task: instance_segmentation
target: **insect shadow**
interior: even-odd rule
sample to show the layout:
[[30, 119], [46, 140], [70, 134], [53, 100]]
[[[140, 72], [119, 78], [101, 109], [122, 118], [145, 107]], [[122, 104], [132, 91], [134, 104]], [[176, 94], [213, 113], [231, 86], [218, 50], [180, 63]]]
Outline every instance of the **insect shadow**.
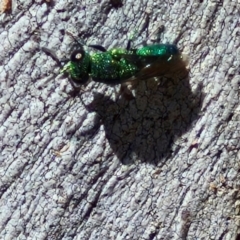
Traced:
[[[105, 129], [106, 136], [111, 147], [123, 164], [130, 164], [138, 162], [148, 162], [156, 164], [163, 164], [168, 157], [177, 153], [184, 143], [178, 139], [189, 129], [198, 117], [199, 112], [201, 108], [201, 85], [194, 94], [192, 91], [189, 82], [189, 75], [184, 61], [176, 46], [171, 44], [165, 44], [151, 45], [137, 49], [131, 48], [131, 40], [126, 49], [117, 49], [107, 50], [101, 46], [95, 45], [88, 45], [103, 52], [95, 55], [90, 55], [83, 49], [83, 44], [79, 43], [78, 49], [73, 51], [69, 62], [63, 66], [61, 62], [57, 57], [50, 49], [44, 48], [42, 49], [52, 57], [62, 69], [61, 72], [67, 74], [70, 78], [70, 82], [74, 89], [74, 83], [81, 85], [85, 84], [91, 76], [93, 81], [112, 85], [122, 84], [122, 94], [119, 94], [119, 98], [115, 101], [105, 95], [99, 93], [91, 103], [91, 107], [87, 106], [79, 94], [83, 104], [88, 110], [97, 112]], [[135, 97], [132, 97], [127, 90], [129, 82], [134, 85], [135, 91]]]
[[194, 94], [189, 84], [189, 78], [186, 74], [182, 79], [171, 76], [165, 77], [157, 81], [153, 79], [145, 81], [140, 81], [136, 89], [136, 97], [130, 101], [123, 97], [119, 98], [116, 102], [102, 94], [95, 95], [95, 99], [92, 107], [100, 116], [105, 128], [106, 136], [112, 149], [123, 164], [131, 164], [139, 162], [146, 162], [158, 165], [164, 164], [168, 158], [176, 154], [185, 143], [178, 140], [194, 123], [198, 118], [202, 103], [201, 84]]

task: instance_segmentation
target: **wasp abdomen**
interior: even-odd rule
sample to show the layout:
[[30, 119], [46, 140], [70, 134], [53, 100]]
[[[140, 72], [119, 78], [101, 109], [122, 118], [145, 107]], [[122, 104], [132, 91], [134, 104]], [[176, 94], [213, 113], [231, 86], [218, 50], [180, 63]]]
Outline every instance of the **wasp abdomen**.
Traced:
[[154, 56], [163, 57], [167, 57], [171, 55], [179, 55], [179, 51], [177, 47], [175, 45], [171, 44], [157, 44], [155, 45], [150, 45], [143, 47], [136, 51], [136, 54], [142, 56]]

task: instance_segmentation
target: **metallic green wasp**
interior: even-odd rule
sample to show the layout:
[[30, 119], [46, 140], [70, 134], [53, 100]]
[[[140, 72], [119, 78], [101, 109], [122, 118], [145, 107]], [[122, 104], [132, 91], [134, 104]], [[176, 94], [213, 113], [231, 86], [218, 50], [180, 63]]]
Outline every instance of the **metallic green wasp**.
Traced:
[[176, 45], [172, 44], [159, 44], [149, 45], [139, 48], [131, 48], [131, 41], [130, 39], [126, 48], [127, 49], [119, 48], [114, 48], [107, 51], [103, 46], [97, 45], [89, 45], [87, 46], [99, 50], [99, 53], [91, 54], [84, 49], [84, 44], [78, 41], [76, 38], [69, 33], [78, 44], [77, 49], [72, 52], [69, 61], [63, 66], [52, 51], [46, 48], [42, 48], [45, 52], [50, 53], [53, 58], [58, 62], [62, 68], [61, 73], [68, 74], [71, 81], [79, 85], [85, 84], [89, 80], [91, 79], [96, 82], [99, 82], [111, 85], [120, 84], [127, 82], [141, 79], [142, 81], [153, 77], [157, 77], [163, 75], [172, 69], [179, 68], [179, 63], [181, 63], [182, 57]]

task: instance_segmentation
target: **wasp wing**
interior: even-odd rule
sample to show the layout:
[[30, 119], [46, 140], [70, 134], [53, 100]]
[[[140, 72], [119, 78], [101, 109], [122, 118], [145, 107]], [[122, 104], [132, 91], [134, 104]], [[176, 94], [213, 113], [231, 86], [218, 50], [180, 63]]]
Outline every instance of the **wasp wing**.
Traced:
[[177, 72], [178, 71], [186, 69], [186, 64], [181, 55], [180, 54], [176, 55], [162, 56], [140, 56], [136, 54], [122, 54], [122, 58], [123, 58], [130, 62], [134, 64], [139, 68], [139, 72], [138, 72], [133, 76], [130, 78], [126, 80], [126, 82], [130, 81], [139, 80], [146, 80], [155, 77], [163, 76], [169, 74], [173, 74]]

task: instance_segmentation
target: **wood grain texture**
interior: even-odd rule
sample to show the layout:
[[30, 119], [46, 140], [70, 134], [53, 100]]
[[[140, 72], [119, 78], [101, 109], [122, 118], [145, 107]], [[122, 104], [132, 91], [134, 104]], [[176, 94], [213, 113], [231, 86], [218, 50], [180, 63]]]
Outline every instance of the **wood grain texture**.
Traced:
[[[149, 0], [116, 2], [107, 0], [95, 1], [28, 1], [18, 0], [10, 13], [3, 13], [0, 17], [0, 122], [0, 239], [62, 239], [66, 240], [111, 239], [151, 240], [170, 239], [239, 239], [240, 199], [240, 164], [240, 109], [239, 105], [240, 67], [240, 38], [239, 1], [153, 1]], [[80, 37], [89, 44], [100, 44], [108, 49], [112, 47], [125, 47], [130, 34], [137, 28], [140, 36], [136, 40], [136, 44], [153, 39], [155, 30], [162, 26], [166, 27], [160, 39], [164, 43], [176, 43], [181, 51], [189, 57], [189, 74], [183, 77], [180, 73], [154, 80], [141, 81], [135, 90], [133, 99], [128, 99], [119, 94], [120, 86], [111, 86], [90, 82], [81, 93], [86, 109], [78, 96], [71, 95], [72, 89], [67, 79], [59, 75], [59, 68], [52, 58], [41, 51], [41, 47], [49, 47], [61, 59], [69, 56], [73, 44], [72, 39], [63, 31], [67, 30]]]

